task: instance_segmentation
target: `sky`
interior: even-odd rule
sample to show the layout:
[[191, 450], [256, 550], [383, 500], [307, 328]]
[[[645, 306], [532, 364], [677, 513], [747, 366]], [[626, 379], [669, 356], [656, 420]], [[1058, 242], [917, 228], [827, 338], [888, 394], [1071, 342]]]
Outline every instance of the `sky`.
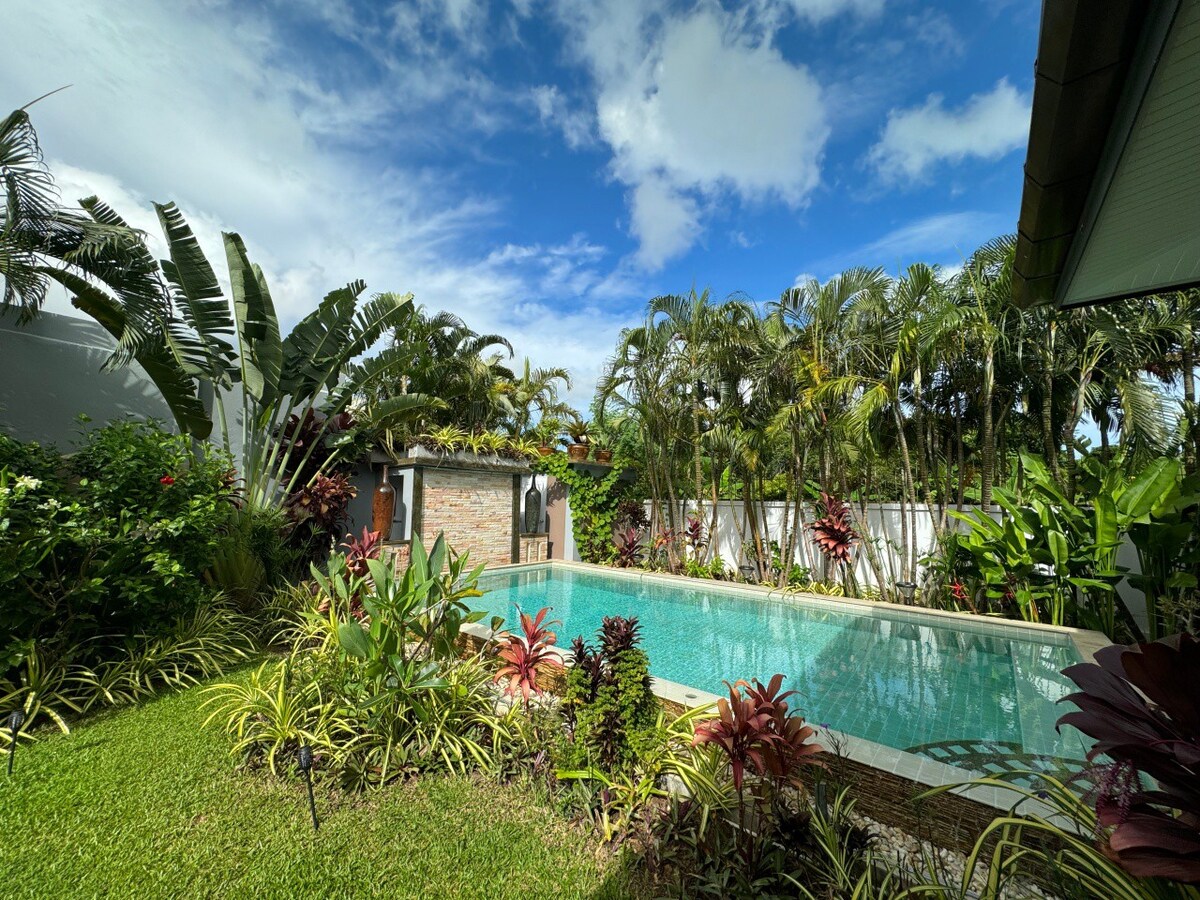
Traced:
[[[359, 277], [374, 291], [412, 292], [427, 308], [452, 310], [480, 332], [501, 332], [538, 365], [566, 365], [576, 376], [570, 399], [583, 408], [621, 329], [639, 322], [649, 297], [697, 288], [767, 303], [802, 278], [827, 278], [850, 265], [881, 266], [893, 273], [915, 260], [954, 267], [980, 243], [1017, 227], [1040, 6], [1035, 0], [962, 0], [928, 4], [899, 0], [753, 0], [740, 4], [649, 0], [415, 0], [393, 4], [347, 0], [1, 0], [0, 101], [12, 109], [65, 84], [29, 110], [66, 201], [97, 193], [136, 226], [158, 234], [151, 202], [177, 201], [222, 273], [221, 231], [238, 231], [266, 273], [285, 328], [314, 307], [326, 292]], [[47, 308], [70, 311], [61, 297]]]

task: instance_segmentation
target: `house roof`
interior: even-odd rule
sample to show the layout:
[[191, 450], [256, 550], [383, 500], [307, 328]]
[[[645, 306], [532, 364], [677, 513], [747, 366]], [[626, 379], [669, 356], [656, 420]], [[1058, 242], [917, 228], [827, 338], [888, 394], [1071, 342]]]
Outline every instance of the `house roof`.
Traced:
[[1200, 285], [1200, 0], [1107, 0], [1101, 6], [1087, 0], [1044, 0], [1015, 264], [1014, 302], [1022, 306], [1045, 302], [1071, 306]]

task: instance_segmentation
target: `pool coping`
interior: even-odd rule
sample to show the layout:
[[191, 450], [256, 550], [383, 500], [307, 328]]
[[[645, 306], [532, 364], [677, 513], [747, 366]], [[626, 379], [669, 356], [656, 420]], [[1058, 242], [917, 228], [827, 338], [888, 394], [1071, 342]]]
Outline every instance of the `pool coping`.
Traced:
[[[835, 598], [803, 592], [784, 592], [774, 588], [636, 570], [622, 569], [565, 560], [548, 560], [532, 563], [517, 563], [488, 567], [487, 573], [511, 571], [531, 572], [555, 568], [597, 573], [634, 580], [647, 580], [663, 583], [702, 585], [785, 601], [796, 599], [833, 609], [848, 606], [881, 611], [907, 618], [941, 618], [968, 623], [999, 634], [1023, 631], [1033, 635], [1052, 633], [1067, 636], [1083, 660], [1092, 662], [1096, 651], [1111, 644], [1103, 634], [1089, 630], [1036, 623], [1001, 621], [972, 614], [910, 607], [900, 604], [851, 598]], [[979, 777], [976, 773], [822, 726], [826, 748], [864, 766], [894, 775], [928, 788], [958, 785], [949, 792], [1001, 812], [1018, 811], [1032, 813], [1054, 820], [1061, 819], [1055, 811], [1037, 800], [1022, 797], [1017, 792], [987, 785], [964, 785], [966, 781]], [[721, 697], [699, 689], [652, 676], [652, 691], [661, 699], [685, 708], [714, 706]], [[479, 623], [463, 626], [463, 630], [486, 642], [495, 636], [491, 629]], [[565, 665], [569, 660], [569, 654], [557, 646], [551, 649]]]

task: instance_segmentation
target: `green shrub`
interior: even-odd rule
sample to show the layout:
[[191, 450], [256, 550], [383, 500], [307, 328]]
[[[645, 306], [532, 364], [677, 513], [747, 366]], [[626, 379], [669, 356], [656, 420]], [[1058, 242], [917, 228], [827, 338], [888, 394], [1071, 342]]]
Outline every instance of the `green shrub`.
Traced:
[[599, 647], [594, 648], [579, 636], [572, 643], [573, 662], [568, 672], [563, 705], [569, 728], [569, 736], [561, 742], [555, 759], [561, 769], [577, 769], [593, 766], [612, 772], [630, 768], [652, 741], [658, 712], [658, 703], [651, 690], [648, 658], [639, 645], [640, 629], [636, 618], [605, 617], [598, 633]]
[[[26, 715], [22, 737], [48, 718], [63, 731], [70, 731], [66, 716], [139, 701], [163, 691], [183, 688], [224, 673], [248, 659], [255, 650], [252, 624], [218, 597], [152, 632], [129, 635], [119, 647], [112, 647], [105, 658], [87, 664], [71, 661], [94, 656], [86, 646], [56, 644], [49, 648], [34, 642], [7, 674], [0, 674], [0, 710], [22, 708]], [[0, 730], [0, 748], [6, 748], [12, 737], [8, 731]]]
[[220, 720], [233, 740], [234, 752], [248, 762], [280, 771], [302, 743], [313, 747], [318, 771], [340, 778], [349, 787], [377, 785], [414, 771], [447, 770], [460, 772], [490, 766], [501, 736], [489, 671], [478, 656], [462, 660], [457, 642], [462, 624], [481, 620], [483, 614], [470, 612], [464, 601], [479, 596], [477, 582], [483, 566], [468, 568], [468, 555], [455, 555], [440, 536], [427, 554], [419, 539], [414, 539], [409, 567], [398, 576], [389, 563], [374, 558], [364, 561], [370, 576], [354, 574], [342, 554], [331, 556], [327, 573], [313, 568], [314, 591], [292, 591], [289, 598], [302, 607], [288, 634], [293, 646], [286, 663], [263, 665], [248, 682], [212, 686], [212, 720]]
[[85, 436], [77, 453], [67, 456], [0, 435], [0, 676], [14, 667], [37, 646], [50, 657], [67, 654], [71, 662], [86, 664], [104, 658], [129, 635], [150, 634], [197, 610], [210, 593], [201, 576], [211, 563], [222, 531], [234, 511], [230, 460], [221, 453], [194, 454], [189, 440], [149, 424], [121, 423], [94, 430]]

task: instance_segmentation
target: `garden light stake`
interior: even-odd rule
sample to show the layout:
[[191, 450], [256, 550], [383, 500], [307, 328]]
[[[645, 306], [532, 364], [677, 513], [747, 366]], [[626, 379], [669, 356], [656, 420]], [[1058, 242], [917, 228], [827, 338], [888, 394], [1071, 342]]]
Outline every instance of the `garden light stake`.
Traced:
[[11, 732], [11, 737], [7, 767], [7, 775], [12, 775], [19, 732], [25, 720], [25, 716], [23, 711], [18, 709], [11, 712], [7, 718], [7, 723]]
[[306, 782], [309, 805], [314, 831], [320, 830], [315, 804], [315, 800], [311, 778], [311, 771], [313, 760], [311, 748], [303, 744], [299, 749], [298, 756], [298, 764]]

